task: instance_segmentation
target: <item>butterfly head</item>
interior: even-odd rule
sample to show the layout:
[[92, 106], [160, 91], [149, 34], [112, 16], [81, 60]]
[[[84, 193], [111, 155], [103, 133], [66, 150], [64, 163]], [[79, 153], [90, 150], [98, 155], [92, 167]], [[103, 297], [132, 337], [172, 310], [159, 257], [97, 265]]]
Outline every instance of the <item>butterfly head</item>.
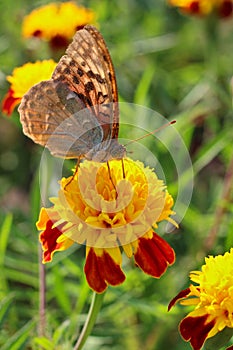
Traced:
[[126, 154], [126, 150], [124, 146], [120, 144], [119, 144], [117, 139], [111, 139], [111, 142], [103, 142], [97, 145], [88, 152], [84, 157], [88, 160], [92, 160], [98, 162], [105, 162], [114, 159], [122, 159]]

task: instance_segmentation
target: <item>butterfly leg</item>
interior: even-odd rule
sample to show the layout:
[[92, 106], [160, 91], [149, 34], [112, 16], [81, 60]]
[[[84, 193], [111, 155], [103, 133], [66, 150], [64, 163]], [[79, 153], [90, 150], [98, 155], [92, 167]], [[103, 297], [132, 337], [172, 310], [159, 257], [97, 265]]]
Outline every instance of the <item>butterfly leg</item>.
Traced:
[[111, 181], [113, 186], [116, 191], [117, 194], [117, 192], [116, 187], [114, 183], [112, 178], [111, 173], [109, 162], [110, 161], [107, 161], [107, 165], [109, 174], [110, 181]]
[[122, 167], [123, 179], [127, 178], [126, 177], [125, 172], [124, 162], [123, 158], [121, 159]]
[[66, 189], [66, 188], [73, 180], [78, 171], [79, 166], [80, 164], [81, 158], [80, 156], [77, 160], [77, 163], [75, 167], [75, 170], [71, 178], [67, 183], [64, 188], [65, 191]]

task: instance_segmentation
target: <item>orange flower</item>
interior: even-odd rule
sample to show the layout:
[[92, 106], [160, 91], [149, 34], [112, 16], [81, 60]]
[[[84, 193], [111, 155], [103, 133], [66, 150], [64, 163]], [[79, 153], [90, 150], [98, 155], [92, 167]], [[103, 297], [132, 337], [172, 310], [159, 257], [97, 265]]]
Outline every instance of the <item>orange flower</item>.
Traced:
[[93, 11], [81, 6], [77, 6], [74, 2], [70, 2], [60, 3], [52, 3], [38, 8], [33, 11], [28, 15], [24, 18], [22, 30], [23, 34], [23, 37], [27, 38], [32, 37], [36, 37], [44, 39], [50, 42], [50, 45], [54, 48], [61, 48], [66, 47], [70, 40], [73, 36], [77, 30], [83, 28], [87, 24], [93, 23], [95, 19], [95, 15]]
[[163, 181], [159, 180], [151, 168], [144, 168], [144, 164], [128, 159], [123, 159], [125, 175], [123, 179], [122, 163], [118, 160], [109, 161], [111, 172], [110, 180], [107, 164], [90, 161], [84, 161], [80, 166], [77, 173], [72, 177], [62, 179], [58, 198], [50, 198], [53, 206], [47, 209], [42, 208], [37, 226], [40, 231], [40, 238], [44, 252], [43, 263], [51, 261], [55, 251], [63, 250], [75, 243], [86, 245], [86, 261], [84, 269], [89, 286], [98, 293], [102, 292], [110, 285], [119, 285], [126, 279], [121, 267], [123, 250], [129, 259], [134, 256], [135, 263], [146, 273], [156, 278], [160, 277], [166, 270], [168, 266], [174, 263], [175, 257], [174, 251], [165, 240], [156, 234], [152, 228], [157, 228], [158, 221], [167, 220], [177, 226], [170, 215], [174, 214], [171, 209], [173, 200], [166, 190]]
[[14, 109], [20, 102], [24, 94], [34, 85], [38, 83], [43, 80], [49, 80], [56, 66], [56, 63], [50, 59], [51, 60], [38, 61], [34, 63], [27, 63], [20, 67], [15, 68], [11, 76], [7, 76], [7, 79], [11, 86], [3, 100], [2, 105], [2, 110], [6, 115], [11, 115]]
[[211, 13], [215, 13], [220, 17], [228, 17], [232, 15], [233, 11], [233, 1], [231, 0], [169, 0], [170, 4], [179, 8], [183, 11], [189, 14], [194, 15], [208, 15]]

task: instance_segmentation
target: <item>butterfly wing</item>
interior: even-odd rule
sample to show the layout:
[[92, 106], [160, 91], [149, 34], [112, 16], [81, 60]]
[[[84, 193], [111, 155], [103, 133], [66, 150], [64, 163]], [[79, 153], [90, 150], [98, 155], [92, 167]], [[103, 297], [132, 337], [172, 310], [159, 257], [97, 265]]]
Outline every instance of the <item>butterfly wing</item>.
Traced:
[[85, 156], [91, 149], [94, 151], [102, 148], [94, 146], [101, 144], [104, 140], [104, 149], [107, 150], [111, 143], [111, 139], [116, 139], [118, 135], [119, 123], [119, 119], [117, 87], [114, 70], [110, 55], [103, 38], [97, 29], [91, 26], [87, 26], [75, 34], [72, 42], [66, 50], [66, 54], [60, 60], [50, 80], [39, 83], [30, 89], [23, 98], [19, 107], [19, 111], [24, 133], [28, 136], [35, 142], [47, 147], [53, 155], [69, 158], [77, 158], [81, 156]]
[[103, 141], [118, 137], [119, 125], [118, 94], [114, 69], [110, 55], [104, 40], [99, 31], [95, 27], [87, 25], [83, 29], [76, 32], [72, 42], [67, 49], [65, 54], [59, 62], [52, 76], [54, 80], [64, 81], [78, 96], [82, 100], [86, 107], [93, 110], [98, 121], [102, 125], [104, 136]]
[[96, 119], [94, 114], [89, 110], [85, 108], [83, 101], [76, 94], [71, 91], [67, 85], [62, 82], [57, 82], [51, 79], [40, 83], [32, 87], [24, 96], [19, 107], [20, 116], [20, 120], [22, 124], [24, 133], [31, 138], [34, 142], [47, 147], [50, 151], [52, 155], [65, 158], [77, 158], [86, 154], [91, 149], [101, 142], [103, 138], [103, 132], [101, 127]]

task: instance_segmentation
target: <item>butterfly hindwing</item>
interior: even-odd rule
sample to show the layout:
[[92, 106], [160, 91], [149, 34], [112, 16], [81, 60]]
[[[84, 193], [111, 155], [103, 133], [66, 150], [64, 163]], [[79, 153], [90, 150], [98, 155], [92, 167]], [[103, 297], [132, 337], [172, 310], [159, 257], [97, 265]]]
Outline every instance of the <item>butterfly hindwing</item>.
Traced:
[[70, 90], [68, 86], [61, 82], [57, 82], [51, 79], [40, 83], [32, 87], [24, 97], [19, 108], [24, 133], [37, 143], [48, 148], [53, 155], [61, 157], [72, 158], [76, 158], [86, 153], [97, 144], [100, 143], [103, 137], [103, 132], [99, 124], [91, 110], [85, 108], [83, 101], [74, 93]]

